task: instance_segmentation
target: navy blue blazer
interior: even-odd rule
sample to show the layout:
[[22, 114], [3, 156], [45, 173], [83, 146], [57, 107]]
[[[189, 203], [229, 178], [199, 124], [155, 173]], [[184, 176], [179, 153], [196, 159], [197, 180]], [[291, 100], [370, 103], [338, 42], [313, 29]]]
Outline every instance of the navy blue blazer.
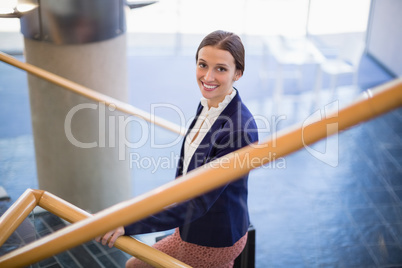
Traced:
[[[231, 246], [246, 234], [250, 224], [247, 204], [248, 186], [248, 174], [239, 179], [224, 186], [188, 201], [182, 203], [135, 223], [125, 227], [125, 235], [132, 235], [165, 230], [179, 227], [181, 237], [184, 241], [202, 246], [217, 247], [226, 247]], [[206, 134], [193, 156], [189, 164], [188, 171], [199, 167], [206, 163], [223, 156], [247, 145], [258, 141], [258, 131], [253, 116], [241, 100], [238, 92], [211, 127], [210, 131]], [[177, 169], [176, 177], [181, 177], [183, 168], [184, 139], [181, 150], [181, 155]], [[204, 106], [199, 104], [196, 117], [193, 121], [187, 133], [193, 128]]]

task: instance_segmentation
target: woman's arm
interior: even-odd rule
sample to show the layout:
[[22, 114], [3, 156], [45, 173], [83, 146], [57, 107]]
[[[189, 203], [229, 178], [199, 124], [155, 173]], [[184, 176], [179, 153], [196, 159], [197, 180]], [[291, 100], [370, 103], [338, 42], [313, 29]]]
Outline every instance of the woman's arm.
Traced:
[[[154, 215], [127, 226], [125, 226], [125, 235], [134, 235], [172, 229], [193, 221], [199, 218], [209, 211], [221, 195], [223, 191], [227, 188], [229, 184], [226, 185], [195, 198], [176, 205]], [[234, 132], [226, 132], [217, 139], [216, 138], [217, 144], [214, 145], [210, 155], [206, 156], [205, 163], [200, 163], [198, 166], [224, 156], [255, 141], [253, 137], [243, 131], [236, 131]], [[226, 146], [218, 146], [218, 144], [228, 144]], [[238, 179], [240, 180], [247, 178], [246, 177]], [[243, 185], [242, 183], [238, 183], [239, 185]]]

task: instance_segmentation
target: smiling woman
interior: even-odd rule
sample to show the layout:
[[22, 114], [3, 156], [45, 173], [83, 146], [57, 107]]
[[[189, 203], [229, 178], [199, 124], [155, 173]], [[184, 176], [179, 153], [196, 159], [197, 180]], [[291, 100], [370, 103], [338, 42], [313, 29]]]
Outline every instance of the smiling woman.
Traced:
[[[203, 96], [198, 106], [196, 116], [189, 128], [183, 142], [176, 172], [178, 178], [218, 158], [226, 159], [231, 153], [258, 140], [258, 131], [254, 118], [242, 101], [238, 90], [233, 87], [234, 82], [240, 78], [244, 71], [244, 48], [239, 36], [229, 32], [221, 31], [215, 31], [205, 37], [199, 46], [196, 53], [196, 78], [201, 92]], [[118, 237], [122, 235], [133, 235], [166, 230], [175, 228], [175, 233], [159, 241], [153, 247], [191, 266], [198, 267], [233, 267], [234, 260], [242, 252], [247, 240], [247, 232], [250, 225], [247, 201], [248, 193], [248, 173], [238, 180], [227, 184], [206, 194], [180, 204], [174, 205], [159, 213], [135, 223], [109, 232], [97, 240], [112, 247]], [[149, 267], [138, 259], [132, 258], [127, 262], [126, 267]]]
[[244, 69], [244, 59], [245, 51], [240, 39], [237, 35], [231, 35], [217, 30], [202, 41], [197, 51], [196, 56], [197, 67], [196, 72], [196, 78], [202, 94], [208, 101], [209, 107], [218, 107], [218, 104], [223, 101], [226, 95], [231, 95], [233, 88], [233, 83], [239, 79], [243, 75]]
[[207, 46], [200, 49], [196, 72], [197, 81], [202, 94], [208, 101], [208, 106], [217, 108], [220, 102], [222, 102], [226, 95], [231, 95], [233, 88], [233, 83], [241, 77], [241, 71], [236, 69], [233, 58], [229, 52], [212, 46]]

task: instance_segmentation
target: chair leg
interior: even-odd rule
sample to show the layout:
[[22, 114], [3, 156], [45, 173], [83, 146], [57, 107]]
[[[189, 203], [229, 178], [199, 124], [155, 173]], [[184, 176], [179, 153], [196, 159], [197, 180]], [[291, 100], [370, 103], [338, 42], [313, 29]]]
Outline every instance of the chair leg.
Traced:
[[337, 74], [333, 74], [332, 76], [331, 74], [330, 85], [330, 101], [333, 101], [335, 99], [336, 95], [337, 80], [338, 76]]
[[317, 67], [316, 72], [316, 79], [314, 87], [314, 96], [311, 97], [313, 98], [311, 102], [312, 103], [311, 108], [312, 111], [320, 107], [321, 98], [322, 80], [322, 71], [321, 67]]
[[283, 68], [282, 64], [279, 64], [277, 68], [277, 74], [275, 87], [273, 97], [273, 114], [277, 114], [279, 115], [281, 111], [281, 103], [283, 91], [283, 82], [284, 78], [283, 73]]
[[297, 65], [296, 67], [298, 86], [298, 91], [300, 92], [302, 91], [303, 79], [303, 67], [300, 63], [300, 65]]
[[356, 69], [353, 73], [353, 83], [354, 91], [354, 95], [358, 95], [360, 90], [358, 83], [358, 74]]

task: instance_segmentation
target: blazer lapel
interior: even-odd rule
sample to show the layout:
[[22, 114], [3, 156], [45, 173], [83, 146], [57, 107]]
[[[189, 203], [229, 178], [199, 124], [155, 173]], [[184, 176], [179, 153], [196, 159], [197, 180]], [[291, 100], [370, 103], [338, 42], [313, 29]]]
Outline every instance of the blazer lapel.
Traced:
[[[228, 120], [228, 118], [231, 118], [236, 109], [240, 108], [241, 102], [240, 96], [237, 91], [237, 93], [230, 103], [225, 108], [221, 113], [217, 119], [213, 124], [210, 129], [206, 134], [199, 146], [194, 153], [191, 159], [188, 167], [188, 171], [189, 171], [204, 164], [208, 161], [208, 152], [212, 147], [211, 140], [211, 135], [223, 127]], [[198, 112], [197, 111], [197, 116], [192, 123], [189, 131], [194, 127], [195, 122], [202, 110], [202, 105]], [[184, 154], [184, 150], [182, 145], [182, 149], [181, 156], [185, 155]], [[181, 167], [181, 174], [182, 172], [182, 165]]]
[[183, 140], [182, 143], [180, 154], [180, 156], [177, 167], [176, 172], [176, 178], [182, 175], [183, 175], [183, 167], [184, 155], [185, 143], [187, 136], [194, 126], [197, 121], [200, 114], [203, 108], [203, 107], [200, 102], [200, 104], [198, 106], [196, 115], [189, 127]]

